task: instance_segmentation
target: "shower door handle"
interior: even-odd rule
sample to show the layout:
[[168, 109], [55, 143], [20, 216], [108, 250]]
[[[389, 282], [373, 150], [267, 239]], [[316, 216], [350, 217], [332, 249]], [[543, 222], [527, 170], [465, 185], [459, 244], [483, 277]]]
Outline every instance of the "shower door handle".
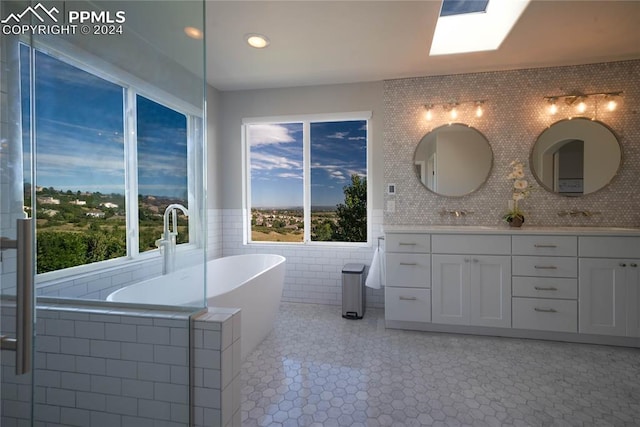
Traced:
[[33, 295], [34, 297], [32, 246], [32, 219], [17, 219], [17, 240], [12, 240], [4, 238], [0, 238], [0, 250], [17, 249], [16, 316], [16, 338], [0, 337], [0, 349], [16, 350], [16, 375], [22, 375], [30, 372], [32, 367], [34, 310]]

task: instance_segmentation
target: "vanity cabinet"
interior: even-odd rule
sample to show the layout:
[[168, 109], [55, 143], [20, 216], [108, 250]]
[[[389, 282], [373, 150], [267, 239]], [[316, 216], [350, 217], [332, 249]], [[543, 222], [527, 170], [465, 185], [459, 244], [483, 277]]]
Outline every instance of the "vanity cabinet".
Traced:
[[430, 227], [428, 231], [415, 231], [399, 226], [400, 231], [386, 234], [387, 252], [387, 280], [385, 292], [385, 318], [387, 327], [433, 331], [549, 339], [640, 347], [640, 230], [629, 229], [609, 231], [591, 228], [554, 231], [554, 229], [497, 229], [493, 232], [487, 227]]
[[633, 337], [640, 337], [640, 238], [628, 238], [580, 237], [579, 292], [579, 332], [584, 333]]
[[522, 329], [564, 332], [578, 332], [578, 283], [577, 236], [524, 235], [522, 236], [512, 236], [512, 261], [513, 265], [512, 292], [513, 328]]
[[432, 238], [433, 251], [432, 258], [432, 323], [500, 327], [511, 327], [511, 258], [507, 255], [510, 251], [509, 236], [481, 236], [435, 235]]
[[385, 238], [386, 250], [385, 260], [386, 264], [385, 309], [385, 319], [394, 321], [415, 322], [431, 322], [431, 270], [430, 247], [430, 234], [387, 234]]

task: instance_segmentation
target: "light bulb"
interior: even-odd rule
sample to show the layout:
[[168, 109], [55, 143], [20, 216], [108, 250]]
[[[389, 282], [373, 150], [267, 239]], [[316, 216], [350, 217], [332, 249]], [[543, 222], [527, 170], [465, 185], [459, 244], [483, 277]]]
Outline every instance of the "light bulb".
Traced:
[[456, 119], [458, 115], [457, 111], [455, 107], [453, 107], [450, 112], [450, 115], [451, 119]]
[[617, 103], [614, 98], [609, 98], [607, 104], [607, 109], [610, 111], [614, 111], [617, 107]]
[[558, 111], [558, 107], [555, 100], [550, 100], [549, 112], [551, 115], [555, 115]]
[[427, 121], [431, 121], [433, 117], [432, 112], [432, 106], [425, 106], [426, 111], [425, 116], [425, 117]]
[[585, 101], [582, 99], [581, 99], [576, 108], [579, 113], [583, 113], [586, 111], [587, 107]]
[[476, 111], [476, 117], [480, 118], [481, 117], [483, 116], [483, 109], [481, 104], [478, 104]]

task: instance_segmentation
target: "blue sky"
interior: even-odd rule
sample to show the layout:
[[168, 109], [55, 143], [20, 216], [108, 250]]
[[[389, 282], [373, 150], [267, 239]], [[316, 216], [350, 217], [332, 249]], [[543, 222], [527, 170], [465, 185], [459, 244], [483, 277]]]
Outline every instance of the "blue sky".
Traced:
[[[248, 134], [251, 156], [251, 185], [252, 207], [299, 207], [303, 205], [303, 123], [279, 123], [277, 124], [257, 124], [249, 125]], [[333, 206], [344, 201], [343, 187], [349, 184], [352, 173], [366, 177], [366, 140], [367, 136], [366, 121], [325, 122], [310, 123], [311, 206]]]
[[[36, 107], [36, 185], [65, 190], [124, 194], [125, 176], [124, 145], [123, 88], [51, 57], [36, 51], [36, 75], [35, 79]], [[147, 195], [181, 197], [185, 196], [186, 178], [186, 117], [138, 96], [138, 137], [139, 193]], [[24, 122], [23, 131], [28, 141], [28, 75], [28, 65], [29, 49], [23, 45], [21, 53]], [[29, 154], [25, 149], [26, 161]]]

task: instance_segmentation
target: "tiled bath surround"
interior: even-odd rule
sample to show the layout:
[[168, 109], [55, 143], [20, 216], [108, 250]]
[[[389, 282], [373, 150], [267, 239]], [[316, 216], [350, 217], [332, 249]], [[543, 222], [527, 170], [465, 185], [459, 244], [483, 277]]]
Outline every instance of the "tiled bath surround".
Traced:
[[[240, 402], [239, 372], [240, 350], [240, 312], [232, 309], [214, 309], [194, 317], [189, 335], [189, 312], [184, 312], [60, 304], [39, 307], [37, 313], [36, 359], [34, 363], [35, 403], [34, 421], [36, 426], [127, 426], [136, 427], [151, 426], [184, 427], [192, 419], [194, 427], [238, 425]], [[1, 426], [19, 426], [30, 418], [30, 375], [13, 377], [15, 352], [2, 351], [3, 397]], [[16, 313], [12, 307], [2, 307], [3, 324], [11, 324]], [[193, 405], [189, 407], [190, 392]]]
[[[640, 101], [640, 61], [631, 61], [573, 66], [415, 78], [386, 81], [384, 85], [384, 182], [396, 184], [396, 196], [385, 195], [385, 203], [395, 200], [395, 212], [384, 212], [384, 224], [403, 225], [459, 224], [464, 225], [499, 225], [510, 195], [510, 182], [506, 178], [510, 162], [516, 159], [528, 162], [530, 151], [539, 134], [556, 121], [567, 118], [567, 107], [553, 117], [547, 112], [548, 104], [542, 97], [582, 92], [625, 91], [616, 111], [610, 112], [600, 105], [597, 118], [613, 129], [622, 146], [623, 162], [618, 174], [607, 188], [586, 196], [570, 198], [550, 193], [542, 189], [536, 190], [520, 206], [526, 213], [526, 225], [548, 225], [621, 226], [640, 227], [640, 135], [638, 112]], [[424, 135], [434, 128], [449, 122], [441, 108], [430, 122], [426, 120], [424, 105], [485, 99], [483, 116], [477, 119], [473, 109], [460, 107], [458, 121], [472, 126], [485, 135], [494, 153], [493, 169], [488, 180], [476, 193], [461, 198], [446, 198], [433, 193], [421, 186], [412, 166], [415, 147]], [[583, 210], [600, 213], [590, 217], [559, 217], [557, 213], [563, 210]], [[461, 217], [440, 214], [444, 210], [466, 210], [474, 213]], [[526, 174], [530, 182], [536, 184], [527, 164]], [[592, 118], [592, 110], [584, 114]]]

